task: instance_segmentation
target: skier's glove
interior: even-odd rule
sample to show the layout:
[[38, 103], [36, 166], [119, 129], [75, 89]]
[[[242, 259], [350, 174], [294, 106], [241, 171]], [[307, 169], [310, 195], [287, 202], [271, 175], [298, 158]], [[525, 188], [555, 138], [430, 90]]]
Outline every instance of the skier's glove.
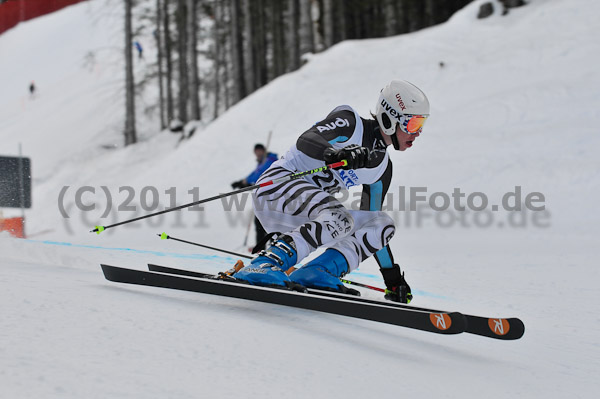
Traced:
[[239, 180], [241, 181], [238, 181], [231, 183], [231, 187], [234, 189], [240, 189], [248, 186], [244, 182], [244, 180]]
[[396, 263], [393, 268], [381, 268], [380, 270], [383, 276], [386, 287], [384, 299], [402, 303], [410, 303], [413, 297], [411, 291], [411, 289], [404, 277], [404, 273], [401, 273], [399, 267]]
[[326, 163], [329, 164], [346, 160], [348, 165], [342, 168], [346, 170], [353, 169], [358, 169], [366, 167], [370, 158], [371, 153], [368, 148], [355, 145], [350, 145], [340, 149], [335, 149], [332, 147], [326, 148], [323, 155]]

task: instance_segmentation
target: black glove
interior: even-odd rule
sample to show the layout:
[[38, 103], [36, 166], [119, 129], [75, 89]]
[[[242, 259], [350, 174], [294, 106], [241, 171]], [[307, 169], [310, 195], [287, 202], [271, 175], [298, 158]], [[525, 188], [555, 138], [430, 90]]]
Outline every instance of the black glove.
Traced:
[[411, 289], [404, 277], [404, 273], [401, 273], [399, 267], [396, 263], [393, 268], [386, 269], [382, 268], [380, 270], [383, 276], [386, 285], [386, 289], [384, 298], [391, 301], [403, 303], [410, 303], [413, 297], [411, 291]]
[[350, 145], [340, 149], [334, 149], [332, 146], [324, 150], [324, 159], [327, 164], [338, 162], [345, 160], [349, 163], [343, 169], [347, 170], [352, 169], [358, 169], [366, 167], [369, 160], [371, 152], [368, 148], [355, 145]]
[[239, 181], [238, 181], [231, 183], [231, 187], [234, 189], [240, 189], [248, 186], [247, 185], [244, 181], [245, 180], [241, 180]]

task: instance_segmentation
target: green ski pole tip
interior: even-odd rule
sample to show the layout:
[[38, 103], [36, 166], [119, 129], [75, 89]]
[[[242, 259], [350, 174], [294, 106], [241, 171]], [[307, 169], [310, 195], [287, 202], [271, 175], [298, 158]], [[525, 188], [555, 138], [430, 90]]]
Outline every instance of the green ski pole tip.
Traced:
[[105, 230], [104, 226], [95, 226], [95, 229], [92, 231], [94, 231], [98, 234], [99, 234]]
[[165, 240], [169, 238], [169, 237], [166, 232], [163, 232], [160, 236], [161, 239]]

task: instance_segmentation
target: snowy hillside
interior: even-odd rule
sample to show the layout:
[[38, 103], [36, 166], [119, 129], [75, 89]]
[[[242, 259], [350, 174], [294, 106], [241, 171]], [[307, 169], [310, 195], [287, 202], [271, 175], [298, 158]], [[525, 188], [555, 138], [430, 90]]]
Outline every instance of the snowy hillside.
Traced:
[[[188, 141], [177, 145], [177, 136], [156, 130], [157, 122], [140, 117], [138, 128], [144, 140], [136, 146], [109, 150], [103, 147], [120, 141], [123, 123], [121, 63], [121, 1], [93, 0], [23, 24], [0, 36], [0, 155], [15, 155], [19, 141], [33, 161], [33, 209], [26, 211], [28, 233], [44, 233], [22, 241], [0, 234], [0, 384], [3, 397], [191, 397], [375, 397], [379, 396], [489, 398], [520, 397], [591, 397], [599, 387], [598, 319], [598, 215], [593, 202], [600, 194], [600, 162], [597, 157], [600, 98], [598, 2], [591, 0], [532, 0], [529, 5], [482, 20], [475, 19], [481, 1], [475, 1], [442, 25], [408, 35], [382, 39], [344, 42], [314, 57], [300, 70], [281, 77], [244, 100]], [[380, 88], [393, 78], [410, 80], [426, 91], [432, 105], [431, 116], [412, 149], [390, 155], [395, 166], [392, 190], [398, 204], [398, 187], [427, 187], [428, 192], [484, 192], [494, 205], [519, 185], [524, 195], [538, 191], [545, 196], [546, 212], [449, 214], [392, 212], [399, 230], [390, 244], [415, 293], [415, 305], [493, 316], [519, 316], [526, 324], [526, 335], [519, 341], [503, 342], [465, 335], [448, 337], [306, 311], [195, 294], [123, 286], [105, 281], [98, 265], [104, 263], [140, 268], [151, 262], [212, 272], [228, 268], [235, 258], [157, 239], [160, 232], [234, 250], [243, 243], [248, 212], [225, 212], [221, 203], [208, 204], [205, 212], [187, 211], [110, 230], [99, 236], [87, 232], [94, 226], [141, 215], [142, 188], [154, 186], [164, 207], [175, 197], [164, 192], [175, 186], [178, 205], [202, 196], [229, 191], [229, 183], [246, 175], [253, 166], [251, 147], [273, 133], [271, 149], [282, 155], [299, 134], [339, 104], [350, 104], [366, 117], [374, 108]], [[376, 264], [370, 260], [349, 276], [358, 281], [383, 285]], [[74, 194], [83, 185], [96, 188], [83, 196], [84, 204], [97, 204], [95, 211], [77, 211]], [[116, 212], [126, 198], [130, 186], [138, 212]], [[34, 79], [40, 90], [36, 99], [28, 99], [27, 86]], [[108, 191], [113, 206], [104, 219]]]

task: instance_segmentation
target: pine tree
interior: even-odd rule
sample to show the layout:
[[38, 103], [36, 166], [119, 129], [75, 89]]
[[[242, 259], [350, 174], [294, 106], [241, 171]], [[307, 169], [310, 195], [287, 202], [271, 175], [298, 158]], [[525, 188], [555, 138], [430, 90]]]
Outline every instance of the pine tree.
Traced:
[[198, 32], [197, 25], [197, 0], [187, 0], [187, 9], [188, 13], [187, 22], [188, 49], [189, 63], [189, 72], [190, 100], [190, 120], [201, 120], [200, 97], [200, 87], [198, 65], [197, 36]]
[[126, 146], [137, 142], [135, 116], [135, 94], [133, 68], [132, 35], [132, 0], [125, 0], [125, 69], [126, 81], [125, 79], [126, 91], [126, 106], [125, 129], [124, 133]]

